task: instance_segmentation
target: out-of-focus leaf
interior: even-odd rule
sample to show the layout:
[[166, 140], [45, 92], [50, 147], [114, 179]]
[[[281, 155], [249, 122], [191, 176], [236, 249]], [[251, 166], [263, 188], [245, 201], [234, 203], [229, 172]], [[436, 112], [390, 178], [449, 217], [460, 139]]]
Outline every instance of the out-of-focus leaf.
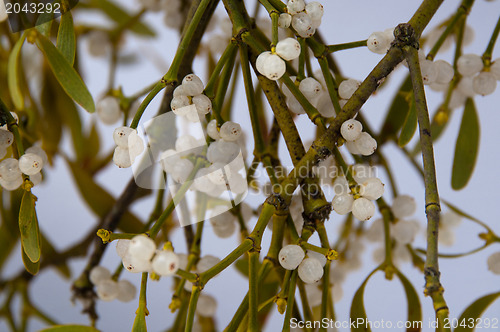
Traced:
[[[42, 253], [43, 257], [53, 257], [53, 256], [58, 254], [52, 244], [42, 232], [40, 232], [41, 238], [41, 245]], [[71, 271], [68, 266], [66, 262], [61, 262], [61, 264], [58, 264], [54, 266], [62, 275], [63, 276], [68, 279], [71, 277]]]
[[407, 299], [408, 310], [407, 319], [408, 322], [412, 322], [411, 326], [405, 330], [408, 332], [416, 332], [422, 329], [418, 328], [419, 324], [418, 322], [422, 322], [422, 311], [421, 307], [420, 300], [416, 291], [413, 286], [409, 281], [400, 271], [396, 270], [396, 275], [400, 280], [405, 290], [406, 295]]
[[[134, 18], [122, 8], [113, 2], [108, 0], [91, 0], [91, 4], [93, 7], [101, 9], [108, 17], [120, 25], [126, 24], [126, 23], [131, 21]], [[139, 35], [155, 37], [155, 32], [147, 25], [139, 21], [131, 25], [129, 28], [131, 31]]]
[[0, 270], [4, 263], [11, 253], [18, 241], [20, 236], [18, 218], [19, 220], [19, 211], [23, 193], [19, 190], [10, 192], [10, 203], [8, 207], [4, 206], [0, 208], [1, 219], [0, 230]]
[[16, 109], [20, 110], [24, 110], [24, 97], [21, 91], [21, 74], [19, 69], [20, 61], [20, 51], [23, 45], [26, 38], [26, 34], [24, 32], [23, 34], [13, 47], [8, 60], [8, 85], [11, 97], [13, 102]]
[[410, 102], [410, 107], [403, 125], [398, 141], [398, 145], [402, 147], [406, 146], [411, 140], [416, 132], [417, 126], [417, 120], [416, 105], [413, 97]]
[[86, 110], [91, 113], [95, 111], [95, 105], [92, 97], [86, 86], [79, 75], [73, 67], [52, 43], [50, 40], [42, 35], [38, 35], [36, 43], [45, 55], [45, 57], [49, 64], [56, 78], [66, 93], [81, 106]]
[[450, 209], [461, 216], [474, 222], [480, 225], [488, 230], [493, 233], [493, 232], [489, 226], [483, 222], [476, 218], [468, 214], [451, 203], [443, 199], [440, 200]]
[[37, 20], [36, 27], [39, 33], [40, 33], [46, 37], [49, 38], [53, 20], [53, 12], [45, 11], [41, 13]]
[[90, 131], [88, 135], [85, 139], [86, 142], [83, 148], [83, 154], [84, 158], [90, 158], [95, 159], [96, 156], [99, 151], [100, 147], [100, 139], [98, 131], [95, 122], [93, 122]]
[[390, 108], [387, 114], [381, 131], [379, 135], [379, 145], [383, 144], [387, 140], [392, 138], [396, 138], [397, 134], [403, 125], [406, 118], [408, 112], [410, 108], [408, 95], [413, 93], [412, 88], [411, 79], [409, 75], [408, 75], [400, 87], [396, 95], [393, 100]]
[[[359, 288], [356, 292], [353, 299], [350, 312], [350, 318], [353, 320], [362, 319], [365, 321], [367, 321], [366, 311], [364, 307], [364, 291], [368, 281], [378, 269], [376, 269], [371, 272], [363, 282]], [[371, 331], [369, 325], [362, 324], [358, 324], [352, 328], [351, 331]]]
[[40, 237], [35, 207], [36, 198], [30, 191], [25, 191], [21, 203], [19, 215], [19, 226], [20, 230], [22, 247], [28, 258], [33, 262], [38, 262], [41, 254]]
[[22, 257], [23, 263], [25, 267], [26, 271], [28, 271], [30, 274], [35, 275], [39, 272], [40, 264], [40, 260], [34, 263], [30, 259], [26, 254], [22, 247], [21, 249], [22, 253]]
[[90, 326], [74, 325], [56, 325], [58, 326], [53, 326], [42, 330], [39, 332], [98, 332], [100, 331]]
[[61, 93], [64, 94], [53, 74], [48, 69], [44, 71], [43, 84], [41, 98], [41, 102], [43, 109], [43, 115], [41, 119], [41, 122], [38, 126], [40, 132], [38, 133], [42, 139], [42, 147], [49, 157], [49, 161], [51, 161], [53, 157], [58, 151], [59, 144], [62, 137], [62, 118], [57, 110], [59, 108], [58, 101], [61, 97]]
[[466, 186], [472, 175], [477, 158], [480, 132], [479, 123], [476, 108], [472, 99], [468, 98], [466, 102], [461, 125], [456, 143], [451, 182], [453, 189], [458, 190], [463, 188]]
[[76, 44], [74, 27], [73, 20], [72, 16], [70, 11], [68, 11], [61, 16], [61, 18], [57, 38], [57, 43], [56, 41], [57, 48], [71, 66], [73, 66], [75, 57]]
[[[454, 332], [471, 332], [475, 330], [475, 326], [479, 323], [476, 319], [480, 317], [490, 304], [500, 297], [500, 292], [484, 296], [478, 299], [465, 309], [458, 320], [458, 322], [465, 322], [465, 326], [459, 326], [455, 328]], [[482, 326], [484, 327], [484, 321]], [[477, 328], [481, 331], [482, 329]]]
[[[68, 160], [68, 164], [72, 172], [73, 177], [80, 192], [86, 202], [92, 211], [98, 216], [103, 217], [108, 213], [115, 203], [115, 199], [106, 191], [98, 185], [90, 175], [77, 164]], [[128, 211], [126, 211], [121, 218], [119, 225], [119, 228], [128, 233], [137, 233], [142, 231], [143, 224], [136, 216]]]

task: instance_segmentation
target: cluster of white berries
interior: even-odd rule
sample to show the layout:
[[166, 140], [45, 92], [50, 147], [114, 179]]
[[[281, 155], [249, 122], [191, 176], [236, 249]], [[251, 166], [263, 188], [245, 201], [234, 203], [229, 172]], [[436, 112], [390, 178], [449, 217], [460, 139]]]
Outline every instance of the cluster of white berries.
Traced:
[[[23, 178], [22, 174], [29, 176], [30, 181], [35, 185], [39, 184], [42, 179], [41, 168], [48, 163], [47, 154], [39, 146], [34, 146], [25, 150], [25, 152], [18, 160], [14, 158], [6, 158], [0, 162], [0, 184], [3, 189], [11, 191], [20, 187], [23, 182]], [[11, 133], [6, 130], [0, 129], [0, 146], [4, 149], [12, 143], [13, 138]]]
[[129, 127], [123, 126], [115, 129], [113, 133], [113, 138], [116, 145], [113, 156], [113, 161], [118, 167], [122, 168], [126, 168], [131, 167], [137, 157], [144, 151], [144, 143], [142, 139], [138, 134], [136, 129], [133, 129]]
[[[395, 219], [395, 223], [390, 223], [390, 233], [396, 242], [392, 250], [392, 255], [395, 263], [400, 262], [407, 262], [411, 260], [411, 254], [405, 246], [413, 242], [420, 229], [420, 225], [417, 220], [405, 219], [413, 215], [416, 210], [416, 204], [414, 198], [408, 195], [398, 195], [394, 200], [391, 209], [393, 215]], [[365, 234], [368, 240], [374, 242], [384, 242], [384, 223], [383, 219], [376, 219], [367, 230]], [[374, 260], [378, 263], [381, 263], [385, 257], [385, 247], [382, 246], [374, 251], [373, 256]]]
[[116, 299], [122, 302], [129, 302], [133, 300], [136, 296], [136, 288], [131, 282], [127, 280], [122, 280], [118, 281], [113, 280], [110, 271], [106, 268], [102, 266], [96, 266], [89, 272], [89, 278], [92, 283], [96, 286], [96, 291], [97, 295], [101, 300], [106, 301], [111, 301]]
[[325, 265], [327, 260], [325, 256], [319, 253], [311, 251], [304, 252], [304, 251], [300, 246], [291, 244], [293, 245], [286, 245], [280, 250], [278, 259], [283, 268], [289, 270], [294, 270], [298, 268], [298, 276], [304, 283], [309, 284], [315, 283], [321, 279], [323, 275]]
[[200, 122], [200, 116], [204, 116], [212, 110], [212, 102], [206, 95], [202, 94], [204, 89], [204, 85], [200, 78], [194, 74], [189, 74], [183, 78], [182, 84], [175, 89], [173, 93], [173, 98], [170, 105], [172, 110], [176, 115], [186, 117], [191, 122]]
[[371, 137], [371, 135], [366, 132], [361, 131], [363, 128], [361, 123], [354, 119], [349, 119], [342, 124], [340, 131], [342, 136], [346, 141], [346, 146], [350, 153], [355, 154], [360, 154], [366, 156], [372, 155], [376, 151], [377, 147], [377, 143], [375, 139]]
[[440, 215], [439, 230], [439, 235], [438, 239], [439, 243], [445, 246], [453, 246], [456, 240], [455, 233], [454, 229], [460, 225], [462, 221], [462, 217], [458, 214], [451, 210], [449, 210]]
[[278, 24], [281, 28], [286, 29], [291, 25], [298, 35], [304, 38], [307, 38], [313, 36], [320, 25], [324, 11], [323, 6], [318, 2], [313, 2], [306, 4], [304, 0], [289, 0], [287, 4], [287, 13], [282, 13], [279, 18]]
[[101, 122], [107, 125], [111, 125], [116, 123], [120, 120], [122, 112], [121, 111], [120, 104], [118, 99], [112, 96], [107, 96], [99, 101], [96, 106], [96, 112]]
[[367, 46], [370, 51], [377, 54], [385, 54], [389, 49], [391, 44], [394, 39], [394, 28], [390, 28], [383, 31], [374, 32], [368, 37], [367, 42]]
[[352, 166], [352, 172], [354, 180], [359, 184], [359, 189], [356, 193], [352, 193], [348, 182], [345, 176], [341, 175], [337, 177], [334, 183], [334, 186], [336, 193], [332, 201], [332, 207], [338, 214], [343, 215], [352, 212], [354, 216], [361, 221], [365, 221], [371, 219], [375, 213], [375, 206], [372, 200], [377, 200], [384, 194], [384, 184], [373, 173], [373, 172], [369, 166], [357, 164]]
[[301, 51], [301, 47], [298, 41], [293, 38], [287, 38], [278, 42], [275, 49], [275, 52], [267, 51], [261, 53], [256, 60], [256, 67], [259, 72], [271, 80], [277, 80], [281, 78], [286, 71], [286, 65], [285, 61], [293, 60], [299, 57]]
[[497, 84], [497, 80], [500, 80], [500, 61], [494, 61], [488, 71], [485, 72], [482, 57], [476, 54], [462, 54], [457, 61], [457, 71], [463, 76], [457, 87], [462, 94], [467, 97], [472, 97], [477, 94], [484, 96], [491, 94], [495, 91]]
[[140, 234], [129, 240], [122, 239], [118, 240], [116, 248], [118, 254], [122, 259], [123, 266], [129, 271], [134, 273], [149, 272], [153, 272], [161, 276], [170, 276], [175, 274], [179, 268], [180, 264], [179, 256], [170, 250], [157, 250], [155, 242], [146, 235]]

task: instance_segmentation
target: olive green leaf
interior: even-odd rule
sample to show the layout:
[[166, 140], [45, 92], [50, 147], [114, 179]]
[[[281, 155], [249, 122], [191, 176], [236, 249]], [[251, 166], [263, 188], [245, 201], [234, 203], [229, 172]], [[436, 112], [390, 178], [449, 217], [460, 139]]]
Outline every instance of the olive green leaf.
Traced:
[[44, 54], [54, 75], [64, 90], [72, 99], [86, 110], [91, 113], [95, 111], [95, 105], [92, 97], [86, 86], [77, 72], [56, 47], [52, 43], [49, 39], [42, 35], [38, 35], [37, 38], [36, 44]]
[[[355, 294], [351, 305], [350, 314], [351, 319], [354, 320], [363, 319], [365, 322], [367, 319], [366, 311], [364, 305], [364, 291], [367, 284], [370, 278], [374, 275], [378, 268], [374, 269], [366, 278], [361, 285]], [[358, 324], [352, 328], [352, 331], [371, 331], [370, 326], [363, 324]]]
[[8, 63], [7, 73], [8, 77], [8, 85], [11, 97], [14, 105], [16, 109], [20, 110], [24, 110], [24, 97], [21, 90], [21, 81], [22, 83], [20, 68], [20, 52], [26, 38], [26, 33], [23, 34], [16, 43], [13, 48], [9, 56]]
[[396, 275], [400, 280], [404, 288], [406, 294], [407, 300], [408, 310], [407, 317], [407, 321], [412, 323], [410, 327], [405, 331], [410, 332], [415, 332], [420, 331], [419, 325], [422, 321], [422, 311], [419, 297], [415, 289], [408, 279], [403, 275], [400, 271], [396, 270]]
[[39, 332], [100, 332], [97, 329], [89, 326], [75, 325], [56, 325], [58, 326], [53, 326], [42, 330]]
[[57, 43], [56, 41], [57, 48], [71, 66], [73, 66], [75, 57], [76, 43], [74, 27], [72, 15], [70, 11], [68, 11], [61, 16], [59, 28], [57, 36]]
[[386, 141], [391, 138], [395, 138], [398, 132], [403, 125], [409, 111], [410, 107], [409, 98], [408, 98], [410, 94], [413, 94], [411, 79], [409, 75], [408, 75], [398, 90], [398, 91], [394, 98], [384, 121], [379, 137], [379, 145], [381, 145]]
[[466, 186], [472, 175], [477, 158], [479, 143], [480, 132], [479, 121], [473, 99], [468, 98], [466, 102], [461, 124], [456, 143], [451, 182], [453, 189], [458, 190], [463, 188]]
[[39, 272], [40, 266], [40, 260], [36, 262], [32, 262], [23, 249], [21, 249], [22, 253], [22, 257], [23, 263], [25, 267], [26, 271], [28, 271], [30, 274], [35, 275]]
[[[487, 309], [490, 304], [500, 297], [500, 292], [484, 296], [478, 299], [465, 309], [458, 320], [458, 322], [464, 322], [464, 325], [461, 324], [455, 328], [454, 332], [470, 332], [474, 331], [477, 323], [478, 323], [477, 318], [481, 317], [482, 313]], [[483, 320], [483, 328], [485, 326]]]
[[36, 197], [29, 191], [25, 191], [22, 198], [19, 215], [19, 226], [20, 230], [22, 247], [30, 261], [35, 263], [39, 261], [41, 255], [40, 236], [35, 207]]
[[416, 104], [412, 95], [410, 103], [409, 112], [408, 112], [405, 120], [399, 137], [398, 144], [400, 147], [404, 147], [410, 142], [414, 135], [416, 131], [417, 127], [417, 121]]

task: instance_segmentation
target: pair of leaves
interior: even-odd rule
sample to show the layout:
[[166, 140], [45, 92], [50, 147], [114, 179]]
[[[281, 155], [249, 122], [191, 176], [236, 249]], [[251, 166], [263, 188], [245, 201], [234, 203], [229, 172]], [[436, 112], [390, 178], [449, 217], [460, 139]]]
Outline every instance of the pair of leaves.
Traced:
[[[408, 307], [407, 316], [407, 321], [412, 322], [422, 322], [422, 314], [420, 302], [418, 295], [413, 286], [405, 276], [398, 270], [395, 270], [396, 275], [400, 280], [404, 288], [406, 294]], [[380, 269], [378, 267], [371, 272], [363, 282], [359, 289], [355, 293], [351, 307], [350, 316], [352, 320], [363, 319], [364, 323], [368, 320], [365, 308], [364, 307], [364, 292], [369, 279]], [[352, 331], [371, 331], [369, 325], [363, 324], [357, 324], [352, 329]], [[420, 330], [417, 325], [406, 329], [407, 332], [415, 332]]]
[[35, 207], [36, 197], [29, 191], [25, 191], [22, 198], [19, 214], [19, 225], [23, 255], [23, 261], [27, 271], [33, 274], [38, 273], [41, 254], [41, 239]]

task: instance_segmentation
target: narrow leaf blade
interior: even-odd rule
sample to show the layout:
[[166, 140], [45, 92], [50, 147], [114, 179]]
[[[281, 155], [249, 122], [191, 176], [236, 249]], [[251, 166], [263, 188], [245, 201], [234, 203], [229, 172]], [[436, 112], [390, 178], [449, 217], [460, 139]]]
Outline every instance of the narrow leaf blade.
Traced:
[[19, 217], [19, 226], [20, 230], [22, 247], [28, 258], [35, 263], [39, 261], [41, 255], [40, 238], [38, 223], [36, 216], [35, 205], [36, 197], [27, 190], [23, 195], [20, 208]]
[[30, 274], [35, 275], [39, 272], [40, 266], [40, 260], [36, 262], [32, 262], [25, 252], [24, 249], [21, 249], [22, 253], [22, 257], [23, 263], [25, 267], [26, 271], [28, 271]]
[[51, 41], [42, 35], [38, 35], [37, 42], [36, 40], [37, 45], [42, 51], [49, 64], [54, 75], [64, 90], [72, 99], [86, 110], [91, 113], [95, 112], [95, 105], [92, 97], [86, 86], [79, 75], [73, 67], [52, 43]]
[[480, 132], [479, 123], [476, 108], [473, 101], [470, 97], [466, 102], [461, 125], [456, 143], [451, 182], [453, 189], [460, 190], [466, 186], [472, 175], [477, 158], [477, 156], [479, 145], [479, 138]]
[[[367, 319], [366, 311], [364, 307], [364, 291], [368, 281], [374, 274], [378, 268], [370, 273], [358, 289], [355, 294], [351, 305], [350, 314], [351, 319], [354, 320], [363, 319], [366, 323]], [[350, 330], [356, 332], [360, 332], [364, 331], [367, 332], [371, 331], [369, 325], [361, 324], [357, 324]]]
[[[489, 305], [495, 301], [496, 299], [500, 297], [500, 292], [484, 296], [478, 299], [474, 302], [468, 307], [467, 307], [458, 320], [458, 322], [464, 321], [468, 323], [469, 319], [473, 319], [473, 323], [477, 322], [477, 318], [481, 317], [482, 313], [487, 309]], [[459, 326], [453, 331], [458, 332], [471, 332], [475, 330], [475, 323], [470, 326], [467, 323], [466, 326]]]
[[[404, 288], [406, 294], [408, 307], [407, 320], [409, 322], [422, 322], [422, 310], [419, 297], [415, 289], [408, 279], [399, 271], [396, 271], [396, 274], [400, 280]], [[411, 323], [411, 327], [407, 328], [406, 332], [416, 332], [422, 330], [417, 326]]]
[[75, 57], [76, 43], [73, 19], [70, 11], [68, 11], [62, 15], [59, 27], [56, 44], [58, 49], [71, 66], [73, 66]]
[[42, 330], [39, 332], [100, 332], [97, 329], [89, 326], [75, 325], [56, 325], [58, 326], [53, 326]]
[[409, 93], [412, 93], [412, 88], [411, 79], [409, 74], [401, 85], [396, 95], [393, 100], [389, 110], [387, 113], [382, 129], [379, 135], [380, 145], [389, 139], [396, 138], [397, 132], [399, 131], [403, 124], [410, 107], [409, 106], [408, 98], [407, 97]]
[[19, 67], [20, 63], [20, 52], [26, 38], [26, 34], [24, 33], [21, 38], [17, 41], [12, 50], [9, 56], [7, 73], [8, 77], [8, 85], [11, 97], [13, 102], [16, 109], [20, 110], [24, 110], [24, 97], [21, 91], [21, 85], [20, 87], [21, 80]]
[[398, 144], [400, 147], [404, 147], [410, 142], [414, 135], [416, 131], [417, 127], [417, 118], [416, 107], [415, 102], [413, 97], [410, 103], [409, 113], [408, 112], [399, 137]]

